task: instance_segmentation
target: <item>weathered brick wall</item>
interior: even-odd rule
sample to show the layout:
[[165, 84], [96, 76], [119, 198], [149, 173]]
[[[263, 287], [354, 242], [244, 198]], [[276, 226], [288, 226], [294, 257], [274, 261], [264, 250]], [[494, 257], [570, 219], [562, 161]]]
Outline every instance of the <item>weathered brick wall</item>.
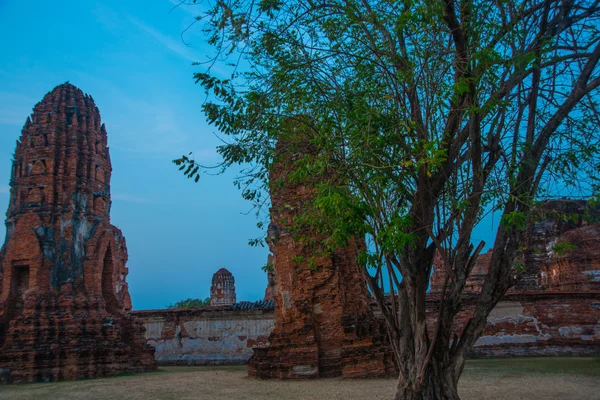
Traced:
[[[510, 294], [538, 292], [578, 292], [582, 293], [600, 291], [600, 223], [589, 221], [590, 216], [600, 220], [599, 209], [590, 207], [586, 201], [564, 199], [544, 202], [536, 212], [544, 216], [531, 224], [526, 231], [521, 253], [516, 262], [522, 264], [523, 269], [519, 271], [515, 270], [516, 281], [514, 286], [509, 290]], [[487, 253], [480, 255], [466, 283], [465, 293], [479, 293], [487, 276], [492, 254], [490, 249]], [[445, 275], [440, 256], [436, 256], [430, 287], [432, 292], [441, 292]]]
[[[536, 212], [541, 216], [528, 227], [520, 256], [517, 261], [522, 263], [522, 271], [515, 270], [516, 281], [503, 300], [492, 312], [488, 319], [488, 325], [476, 344], [471, 355], [479, 357], [491, 356], [574, 355], [600, 354], [600, 223], [597, 223], [599, 210], [590, 206], [586, 201], [563, 199], [544, 202]], [[457, 333], [463, 330], [469, 319], [487, 275], [492, 252], [480, 255], [466, 284], [461, 312], [456, 319], [455, 329]], [[431, 280], [431, 292], [428, 297], [428, 324], [434, 327], [444, 275], [439, 256]]]
[[253, 354], [253, 346], [266, 346], [268, 337], [274, 326], [274, 314], [273, 309], [263, 309], [237, 310], [230, 306], [210, 307], [198, 309], [180, 309], [137, 311], [132, 313], [137, 319], [142, 320], [146, 329], [146, 338], [149, 344], [155, 348], [155, 356], [157, 363], [165, 365], [181, 364], [192, 365], [221, 364], [244, 364]]
[[[600, 292], [594, 293], [536, 293], [509, 295], [492, 311], [485, 330], [472, 351], [472, 357], [490, 357], [584, 355], [600, 354]], [[275, 324], [275, 312], [271, 309], [235, 310], [231, 307], [203, 308], [205, 309], [135, 311], [133, 315], [144, 322], [148, 343], [156, 349], [155, 357], [159, 364], [243, 364], [249, 359], [255, 346], [264, 348], [268, 343], [268, 338]], [[456, 326], [458, 332], [463, 329], [469, 318], [475, 297], [465, 299], [463, 306], [465, 310], [459, 314]], [[438, 303], [435, 295], [430, 295], [428, 299], [429, 325], [433, 326]]]
[[[544, 293], [529, 293], [509, 294], [497, 305], [488, 318], [488, 323], [482, 335], [476, 343], [472, 352], [473, 357], [547, 356], [600, 354], [600, 292]], [[462, 331], [472, 314], [476, 297], [472, 296], [463, 300], [463, 310], [456, 319], [455, 329], [457, 333]], [[428, 297], [428, 326], [434, 326], [439, 304], [435, 294]]]

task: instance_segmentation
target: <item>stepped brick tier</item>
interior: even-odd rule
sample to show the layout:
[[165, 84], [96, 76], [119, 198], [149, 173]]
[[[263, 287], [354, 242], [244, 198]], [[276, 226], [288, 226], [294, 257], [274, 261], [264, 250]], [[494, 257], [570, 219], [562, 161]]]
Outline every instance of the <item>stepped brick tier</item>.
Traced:
[[[524, 268], [516, 277], [515, 284], [488, 317], [488, 324], [473, 350], [473, 356], [550, 355], [575, 355], [600, 354], [600, 223], [588, 221], [597, 219], [598, 209], [588, 207], [586, 201], [566, 200], [545, 201], [539, 209], [542, 217], [527, 228], [522, 254], [517, 258]], [[467, 282], [461, 310], [456, 320], [456, 332], [462, 331], [471, 316], [486, 276], [491, 256], [489, 252], [480, 256]], [[440, 262], [434, 266], [431, 284], [431, 292], [428, 296], [429, 324], [434, 326], [443, 279], [443, 268], [435, 268]]]
[[[314, 196], [314, 187], [307, 184], [296, 184], [290, 177], [295, 161], [316, 150], [299, 132], [292, 129], [289, 140], [280, 140], [276, 146], [276, 159], [271, 171], [271, 221], [268, 240], [273, 256], [272, 262], [275, 274], [275, 326], [269, 338], [269, 346], [255, 349], [254, 355], [249, 361], [249, 375], [261, 378], [308, 378], [341, 376], [346, 377], [371, 377], [396, 375], [391, 351], [387, 343], [387, 336], [381, 322], [375, 318], [370, 305], [370, 297], [366, 289], [357, 262], [357, 257], [364, 241], [356, 240], [329, 256], [320, 255], [296, 234], [302, 229], [303, 235], [316, 243], [321, 239], [308, 228], [298, 228], [296, 219]], [[314, 255], [316, 268], [310, 268], [307, 261]]]
[[221, 268], [212, 276], [212, 283], [210, 291], [210, 306], [216, 306], [231, 305], [236, 303], [235, 281], [232, 273], [225, 268]]
[[26, 122], [16, 147], [10, 183], [10, 200], [6, 222], [6, 239], [0, 253], [0, 368], [3, 381], [12, 382], [47, 381], [96, 377], [156, 368], [152, 349], [145, 341], [143, 325], [126, 312], [132, 309], [126, 280], [128, 256], [125, 239], [121, 231], [110, 223], [110, 191], [111, 165], [107, 143], [107, 134], [93, 99], [71, 84], [65, 83], [57, 87], [42, 99]]

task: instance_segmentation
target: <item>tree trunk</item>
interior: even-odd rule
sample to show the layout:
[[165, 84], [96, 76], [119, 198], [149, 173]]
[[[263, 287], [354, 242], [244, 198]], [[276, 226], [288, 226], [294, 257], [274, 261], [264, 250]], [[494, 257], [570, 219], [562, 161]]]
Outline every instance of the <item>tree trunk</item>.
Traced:
[[399, 379], [395, 397], [394, 400], [460, 400], [457, 389], [457, 384], [452, 377], [451, 369], [443, 368], [439, 363], [432, 360], [423, 380], [423, 384], [419, 386], [414, 383], [417, 381], [416, 376], [411, 376], [408, 380]]

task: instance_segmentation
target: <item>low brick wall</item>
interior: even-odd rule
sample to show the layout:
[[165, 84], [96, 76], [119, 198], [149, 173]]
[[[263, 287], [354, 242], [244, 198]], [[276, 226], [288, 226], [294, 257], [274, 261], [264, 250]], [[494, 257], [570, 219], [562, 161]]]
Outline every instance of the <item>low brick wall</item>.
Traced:
[[[557, 293], [539, 292], [537, 293], [524, 293], [507, 295], [490, 314], [486, 328], [472, 350], [472, 357], [552, 356], [600, 355], [600, 292], [563, 292]], [[470, 317], [474, 306], [475, 299], [466, 299], [463, 303], [463, 310], [456, 319], [458, 332], [462, 330]], [[429, 304], [434, 307], [434, 301]]]
[[131, 313], [137, 318], [142, 320], [146, 329], [145, 336], [149, 344], [156, 349], [155, 354], [156, 361], [162, 365], [183, 365], [245, 364], [252, 354], [253, 346], [263, 346], [267, 344], [268, 337], [274, 325], [274, 313], [272, 309], [235, 309], [231, 307], [223, 306], [198, 309], [187, 309], [136, 311]]
[[[540, 292], [507, 295], [492, 312], [488, 319], [488, 325], [473, 349], [472, 357], [483, 357], [600, 355], [600, 292], [567, 293], [563, 292], [557, 293]], [[272, 307], [243, 309], [223, 306], [198, 309], [155, 310], [131, 312], [134, 316], [142, 320], [146, 329], [146, 339], [156, 350], [155, 357], [159, 364], [182, 364], [195, 365], [218, 364], [243, 364], [251, 357], [253, 346], [267, 346], [269, 335], [274, 326], [274, 312]], [[456, 321], [456, 330], [462, 330], [470, 317], [476, 298], [467, 296], [463, 303], [463, 309]], [[434, 294], [428, 297], [429, 325], [434, 326], [438, 303]]]

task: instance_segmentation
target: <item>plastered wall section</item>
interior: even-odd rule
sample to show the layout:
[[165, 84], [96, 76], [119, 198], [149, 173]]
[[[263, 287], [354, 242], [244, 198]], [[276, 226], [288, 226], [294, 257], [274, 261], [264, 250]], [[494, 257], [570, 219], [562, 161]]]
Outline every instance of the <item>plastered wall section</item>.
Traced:
[[146, 338], [149, 344], [155, 348], [155, 357], [157, 362], [162, 365], [205, 365], [242, 364], [246, 363], [253, 353], [253, 348], [257, 346], [262, 347], [268, 345], [268, 337], [274, 326], [274, 312], [270, 310], [233, 310], [225, 308], [215, 308], [210, 307], [202, 309], [182, 310], [157, 310], [132, 312], [136, 317], [142, 319], [146, 330]]
[[[488, 323], [482, 335], [475, 344], [471, 356], [478, 357], [553, 356], [600, 355], [600, 292], [578, 293], [562, 293], [509, 294], [497, 306], [488, 317]], [[147, 342], [156, 349], [155, 357], [159, 364], [207, 365], [214, 364], [243, 364], [251, 357], [254, 347], [267, 347], [269, 335], [274, 326], [274, 310], [233, 310], [227, 307], [209, 308], [193, 310], [168, 310], [136, 311], [131, 314], [143, 320]], [[455, 322], [456, 333], [460, 334], [472, 314], [476, 298], [464, 300], [463, 310], [458, 316]], [[435, 326], [436, 314], [439, 304], [435, 296], [428, 296], [428, 326]]]

